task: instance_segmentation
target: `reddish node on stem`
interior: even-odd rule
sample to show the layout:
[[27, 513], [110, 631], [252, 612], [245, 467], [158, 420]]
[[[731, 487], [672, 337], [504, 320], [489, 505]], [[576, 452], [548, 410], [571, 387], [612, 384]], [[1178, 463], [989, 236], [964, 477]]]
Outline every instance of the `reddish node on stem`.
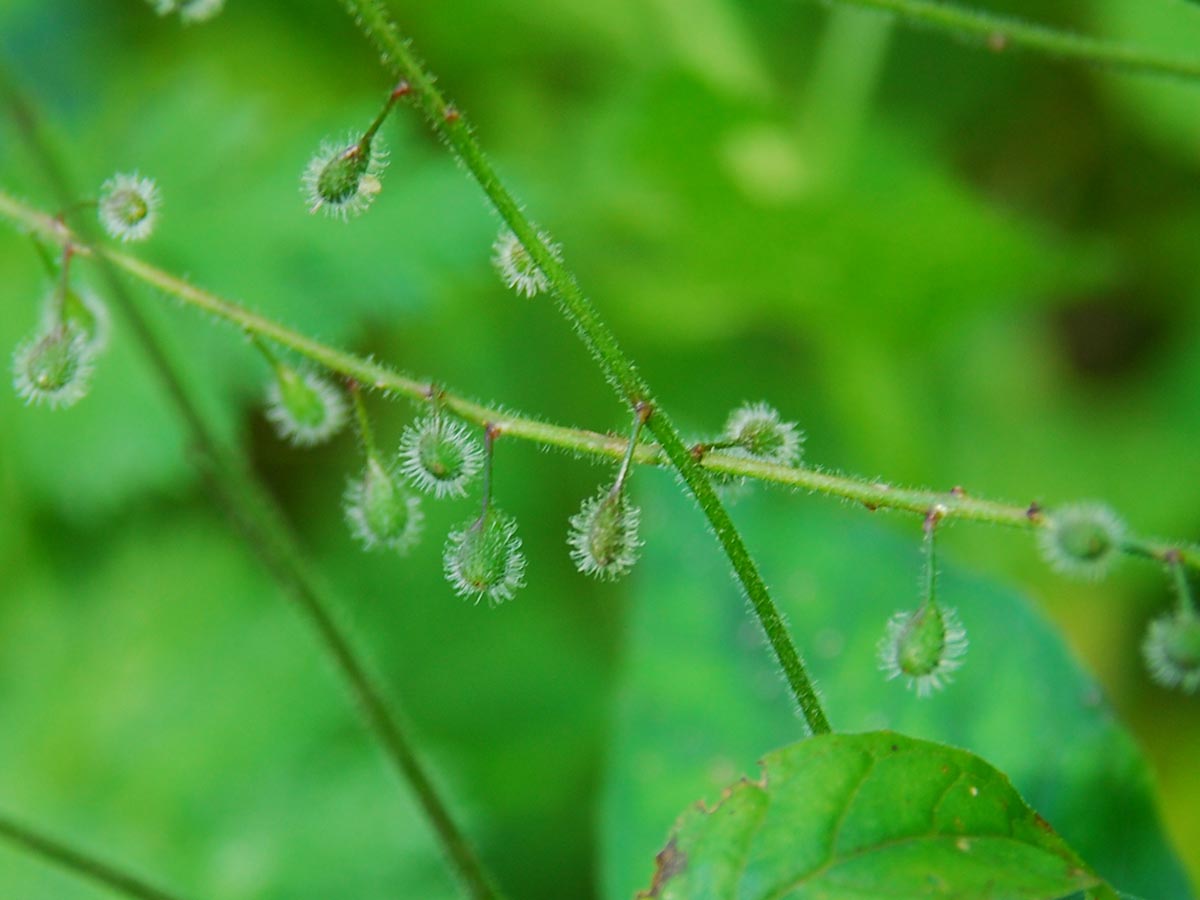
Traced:
[[401, 80], [392, 91], [391, 98], [394, 99], [398, 99], [404, 97], [412, 92], [412, 88], [407, 80]]
[[448, 124], [456, 122], [461, 118], [461, 115], [455, 106], [447, 106], [444, 111], [443, 114], [444, 121]]
[[701, 462], [707, 451], [707, 445], [701, 443], [697, 443], [691, 447], [690, 452], [691, 455], [696, 462]]
[[966, 496], [966, 491], [961, 485], [957, 485], [952, 488], [950, 492], [952, 496], [961, 498]]
[[987, 45], [988, 49], [995, 53], [1000, 53], [1006, 50], [1009, 45], [1009, 37], [1005, 33], [998, 31], [990, 33], [987, 39]]
[[1169, 565], [1178, 565], [1182, 563], [1182, 554], [1178, 548], [1170, 548], [1163, 552], [1162, 557], [1163, 562]]
[[1036, 521], [1041, 517], [1043, 509], [1041, 505], [1036, 501], [1033, 501], [1026, 510], [1026, 517], [1031, 521]]

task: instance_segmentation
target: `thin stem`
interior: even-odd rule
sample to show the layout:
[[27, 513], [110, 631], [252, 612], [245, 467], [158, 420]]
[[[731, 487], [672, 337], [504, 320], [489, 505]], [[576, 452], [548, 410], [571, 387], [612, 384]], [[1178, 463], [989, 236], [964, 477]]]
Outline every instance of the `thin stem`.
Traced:
[[[59, 243], [74, 242], [78, 256], [99, 256], [156, 289], [152, 296], [166, 295], [235, 325], [238, 329], [282, 345], [329, 370], [393, 395], [405, 396], [423, 405], [430, 402], [476, 425], [493, 424], [505, 435], [572, 454], [620, 460], [630, 451], [627, 438], [553, 424], [480, 403], [445, 389], [440, 383], [420, 381], [381, 364], [325, 345], [236, 303], [220, 297], [127, 254], [104, 247], [90, 247], [44, 213], [26, 205], [0, 190], [0, 215], [37, 236]], [[871, 511], [892, 510], [925, 516], [932, 507], [941, 506], [941, 518], [992, 524], [1032, 531], [1044, 526], [1046, 519], [1038, 503], [1016, 505], [973, 496], [958, 487], [945, 491], [899, 487], [876, 480], [836, 474], [804, 466], [790, 466], [720, 453], [704, 454], [697, 464], [707, 471], [765, 482], [859, 503]], [[1129, 535], [1120, 548], [1128, 555], [1164, 562], [1173, 550], [1188, 567], [1200, 570], [1200, 548]], [[668, 461], [660, 447], [642, 442], [633, 450], [633, 463], [663, 467]]]
[[[179, 374], [118, 276], [118, 260], [86, 239], [78, 244], [64, 223], [52, 220], [49, 230], [35, 228], [75, 252], [88, 252], [98, 260], [111, 289], [160, 382], [190, 431], [199, 467], [253, 551], [316, 631], [322, 647], [346, 682], [361, 708], [368, 726], [386, 756], [411, 789], [458, 876], [474, 900], [502, 900], [494, 880], [455, 821], [415, 751], [398, 715], [392, 710], [381, 686], [375, 680], [339, 625], [333, 611], [339, 605], [331, 589], [309, 566], [308, 559], [285, 516], [261, 483], [250, 474], [239, 457], [219, 440], [189, 395]], [[60, 196], [71, 196], [65, 171], [41, 134], [32, 110], [12, 85], [0, 65], [0, 94], [6, 98], [26, 143]]]
[[484, 452], [485, 458], [482, 479], [482, 507], [480, 515], [472, 527], [476, 529], [481, 528], [486, 519], [492, 497], [494, 445], [499, 430], [490, 422], [484, 424], [485, 433], [484, 446]]
[[642, 430], [653, 411], [648, 405], [642, 404], [635, 411], [632, 433], [625, 453], [620, 465], [611, 493], [614, 497], [620, 493], [628, 476], [628, 475]]
[[81, 877], [106, 887], [125, 896], [139, 900], [179, 900], [178, 896], [150, 884], [139, 877], [122, 870], [116, 866], [84, 853], [56, 839], [36, 831], [0, 813], [0, 838], [5, 840]]
[[715, 441], [696, 443], [691, 449], [692, 455], [699, 460], [701, 460], [713, 451], [718, 451], [736, 448], [741, 446], [741, 441], [734, 439], [724, 439]]
[[1178, 605], [1178, 615], [1182, 618], [1195, 618], [1198, 614], [1194, 597], [1187, 572], [1177, 553], [1170, 553], [1166, 562], [1173, 573]]
[[655, 403], [650, 388], [568, 270], [544, 240], [487, 160], [464, 115], [444, 99], [432, 75], [422, 66], [378, 0], [340, 0], [363, 33], [372, 41], [395, 76], [409, 81], [418, 102], [437, 133], [444, 138], [548, 280], [561, 313], [569, 321], [622, 401], [633, 408], [645, 403], [656, 410], [648, 425], [669, 461], [681, 476], [714, 530], [754, 610], [809, 729], [815, 734], [830, 732], [829, 723], [810, 678], [779, 611], [743, 541], [702, 468], [695, 459], [668, 415]]
[[904, 22], [980, 43], [994, 50], [1019, 49], [1131, 73], [1194, 80], [1200, 79], [1200, 60], [1174, 58], [1140, 48], [1066, 32], [1008, 17], [932, 0], [831, 0], [837, 5], [874, 10], [895, 15]]
[[65, 221], [68, 216], [85, 209], [96, 209], [99, 205], [99, 201], [94, 199], [86, 199], [71, 204], [59, 210], [56, 215], [56, 218]]
[[68, 243], [63, 246], [58, 273], [58, 279], [51, 297], [50, 315], [57, 328], [65, 327], [66, 307], [66, 299], [69, 288], [70, 270], [71, 262], [74, 256], [74, 249], [72, 244]]
[[925, 561], [925, 600], [923, 606], [936, 606], [936, 532], [938, 523], [941, 518], [941, 507], [935, 507], [927, 513], [923, 524]]
[[368, 148], [375, 135], [395, 106], [398, 100], [409, 93], [407, 82], [402, 81], [393, 89], [384, 105], [362, 136], [357, 146], [364, 151]]
[[350, 379], [348, 386], [352, 398], [356, 416], [356, 423], [360, 439], [369, 458], [377, 460], [381, 458], [375, 443], [374, 436], [365, 405], [362, 389], [356, 380]]
[[278, 378], [281, 374], [282, 364], [278, 356], [266, 343], [261, 336], [252, 331], [247, 331], [251, 343], [259, 352]]
[[58, 278], [58, 268], [44, 243], [35, 236], [31, 236], [31, 243], [44, 268], [47, 275], [52, 279]]

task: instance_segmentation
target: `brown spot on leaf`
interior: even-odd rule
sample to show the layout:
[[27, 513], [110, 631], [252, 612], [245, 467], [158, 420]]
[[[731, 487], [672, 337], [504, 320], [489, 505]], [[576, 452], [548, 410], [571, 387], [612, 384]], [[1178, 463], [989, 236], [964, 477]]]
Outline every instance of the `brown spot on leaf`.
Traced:
[[1039, 814], [1035, 812], [1034, 817], [1035, 825], [1040, 829], [1047, 833], [1053, 833], [1053, 830], [1049, 823]]
[[684, 870], [687, 865], [687, 855], [678, 849], [675, 838], [671, 838], [663, 850], [658, 853], [655, 858], [656, 866], [651, 886], [648, 892], [644, 891], [637, 894], [638, 900], [650, 900], [661, 896], [663, 888], [670, 879]]

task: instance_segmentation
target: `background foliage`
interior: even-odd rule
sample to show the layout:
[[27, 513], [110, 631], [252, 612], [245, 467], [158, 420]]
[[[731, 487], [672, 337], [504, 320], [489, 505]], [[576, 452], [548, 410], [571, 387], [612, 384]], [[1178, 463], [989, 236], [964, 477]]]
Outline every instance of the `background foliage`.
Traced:
[[[809, 460], [890, 479], [1048, 503], [1096, 495], [1112, 501], [1138, 530], [1195, 539], [1200, 529], [1199, 391], [1200, 90], [971, 49], [874, 18], [781, 0], [744, 7], [726, 0], [528, 0], [393, 5], [539, 221], [562, 241], [583, 282], [684, 426], [712, 431], [736, 402], [766, 398], [807, 428]], [[185, 462], [182, 431], [120, 333], [86, 402], [61, 414], [22, 410], [11, 392], [0, 392], [0, 804], [209, 897], [453, 896], [425, 829], [383, 768], [306, 631], [223, 524]], [[495, 225], [471, 185], [413, 117], [398, 115], [385, 126], [393, 160], [378, 204], [349, 228], [304, 214], [297, 177], [322, 136], [365, 124], [388, 86], [346, 17], [327, 0], [234, 1], [214, 23], [184, 30], [133, 0], [7, 0], [0, 12], [0, 50], [42, 109], [86, 190], [119, 169], [156, 175], [168, 204], [148, 257], [313, 334], [481, 396], [572, 424], [623, 429], [624, 417], [557, 316], [505, 294], [486, 262]], [[216, 421], [246, 447], [349, 602], [345, 616], [403, 704], [485, 854], [516, 897], [622, 897], [650, 876], [649, 852], [683, 804], [744, 773], [763, 752], [800, 734], [779, 711], [762, 733], [747, 695], [730, 692], [721, 735], [669, 724], [687, 708], [673, 689], [721, 661], [679, 646], [673, 618], [663, 623], [672, 666], [646, 666], [639, 626], [658, 602], [723, 610], [744, 644], [735, 594], [723, 590], [721, 566], [681, 504], [664, 514], [666, 476], [637, 473], [633, 493], [647, 504], [646, 565], [616, 588], [582, 581], [565, 555], [565, 521], [604, 473], [521, 445], [499, 445], [498, 500], [519, 517], [531, 562], [528, 590], [496, 612], [461, 604], [440, 579], [440, 536], [469, 508], [427, 504], [431, 536], [409, 561], [360, 554], [340, 521], [339, 494], [358, 461], [349, 435], [319, 452], [293, 452], [271, 438], [258, 409], [264, 365], [234, 333], [144, 297]], [[826, 499], [777, 495], [734, 507], [825, 686], [835, 727], [873, 727], [858, 704], [879, 696], [912, 733], [963, 742], [1011, 772], [1026, 796], [1069, 789], [1073, 763], [1034, 755], [1022, 774], [1016, 750], [1059, 722], [1045, 709], [1017, 717], [1032, 683], [1055, 691], [1080, 679], [1053, 641], [1010, 680], [988, 676], [1014, 657], [1013, 634], [982, 625], [1018, 583], [1098, 681], [1150, 759], [1175, 847], [1200, 847], [1200, 717], [1195, 702], [1150, 686], [1136, 652], [1144, 622], [1168, 601], [1154, 566], [1126, 564], [1104, 585], [1072, 585], [1044, 570], [1027, 539], [994, 529], [949, 528], [942, 557], [979, 574], [952, 582], [974, 643], [961, 683], [927, 706], [877, 681], [869, 649], [888, 611], [916, 601], [917, 523], [829, 509]], [[1200, 11], [1173, 0], [995, 4], [995, 8], [1192, 53], [1200, 46]], [[612, 817], [628, 741], [653, 727], [667, 771], [724, 760], [720, 780], [685, 780], [668, 805]], [[0, 345], [11, 346], [33, 326], [45, 278], [22, 237], [0, 238]], [[0, 847], [0, 893], [34, 900], [95, 897], [93, 891]], [[6, 122], [0, 129], [0, 181], [32, 201], [51, 197]], [[1000, 736], [958, 736], [947, 728], [963, 705], [985, 697]], [[397, 437], [407, 409], [376, 406], [382, 439]], [[821, 661], [830, 628], [847, 640], [837, 668]], [[660, 698], [659, 718], [636, 719], [641, 695]], [[1180, 854], [1196, 879], [1200, 856]]]

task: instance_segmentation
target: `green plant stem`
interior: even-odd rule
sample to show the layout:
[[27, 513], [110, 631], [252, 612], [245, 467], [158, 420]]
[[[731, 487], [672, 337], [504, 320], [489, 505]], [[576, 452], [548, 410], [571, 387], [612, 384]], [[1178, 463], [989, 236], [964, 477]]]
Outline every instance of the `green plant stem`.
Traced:
[[[0, 216], [40, 237], [60, 243], [73, 241], [79, 256], [102, 255], [118, 267], [184, 304], [229, 322], [245, 332], [274, 341], [331, 370], [381, 391], [410, 398], [425, 407], [432, 397], [453, 414], [483, 427], [490, 423], [502, 434], [578, 455], [619, 460], [630, 450], [628, 438], [547, 423], [506, 410], [483, 405], [444, 389], [441, 385], [408, 377], [381, 364], [322, 344], [229, 300], [217, 296], [127, 254], [108, 248], [90, 248], [51, 217], [0, 191]], [[712, 472], [766, 482], [859, 503], [870, 510], [893, 510], [925, 516], [934, 507], [940, 507], [940, 518], [986, 523], [1028, 530], [1042, 528], [1048, 519], [1035, 504], [1015, 505], [972, 496], [959, 489], [944, 491], [906, 488], [802, 466], [791, 467], [707, 450], [727, 442], [695, 444], [693, 453], [702, 457], [699, 465]], [[1188, 566], [1200, 570], [1200, 547], [1130, 536], [1122, 543], [1122, 552], [1163, 562], [1173, 549]], [[668, 463], [660, 447], [641, 443], [634, 448], [632, 459], [639, 464], [661, 466]]]
[[[475, 900], [499, 900], [502, 896], [491, 876], [452, 817], [380, 687], [340, 627], [333, 612], [338, 605], [331, 588], [317, 576], [278, 505], [237, 456], [218, 439], [190, 397], [176, 369], [118, 277], [119, 259], [98, 249], [87, 234], [75, 235], [59, 220], [43, 216], [32, 230], [76, 252], [96, 258], [122, 311], [164, 389], [190, 431], [197, 463], [251, 548], [315, 630], [323, 648], [348, 685], [380, 747], [412, 791], [464, 887]], [[65, 171], [40, 133], [33, 111], [23, 101], [0, 66], [0, 94], [7, 102], [22, 135], [64, 203], [70, 202], [71, 193]]]
[[366, 408], [362, 390], [356, 381], [351, 380], [349, 388], [354, 407], [358, 433], [368, 459], [381, 462], [382, 458], [376, 445], [373, 431]]
[[937, 606], [936, 593], [937, 568], [936, 551], [936, 529], [941, 516], [935, 511], [927, 514], [923, 525], [925, 552], [925, 604]]
[[635, 412], [632, 432], [627, 444], [626, 450], [622, 458], [611, 492], [613, 496], [619, 495], [622, 491], [630, 470], [642, 430], [652, 410], [648, 407], [639, 407]]
[[993, 50], [1018, 49], [1131, 73], [1194, 80], [1200, 79], [1200, 59], [1179, 59], [1134, 47], [1059, 30], [1009, 17], [933, 0], [831, 0], [835, 5], [873, 10], [894, 15], [904, 22], [985, 44]]
[[179, 900], [178, 896], [154, 886], [141, 879], [110, 864], [73, 848], [58, 840], [40, 833], [0, 813], [0, 838], [73, 873], [123, 895], [140, 900]]
[[623, 402], [632, 410], [644, 406], [654, 411], [646, 423], [673, 467], [679, 473], [708, 520], [731, 563], [779, 663], [803, 718], [814, 734], [829, 732], [830, 726], [810, 678], [782, 618], [756, 566], [702, 467], [698, 464], [668, 415], [654, 400], [652, 392], [603, 320], [582, 292], [574, 278], [538, 234], [538, 230], [493, 170], [460, 110], [448, 103], [378, 0], [340, 0], [365, 35], [372, 42], [395, 77], [409, 83], [412, 94], [437, 133], [443, 137], [549, 281], [560, 311], [578, 334]]
[[1177, 606], [1179, 619], [1188, 619], [1197, 618], [1199, 614], [1197, 610], [1194, 597], [1185, 567], [1176, 555], [1171, 555], [1168, 561], [1168, 566], [1172, 571], [1177, 598]]

